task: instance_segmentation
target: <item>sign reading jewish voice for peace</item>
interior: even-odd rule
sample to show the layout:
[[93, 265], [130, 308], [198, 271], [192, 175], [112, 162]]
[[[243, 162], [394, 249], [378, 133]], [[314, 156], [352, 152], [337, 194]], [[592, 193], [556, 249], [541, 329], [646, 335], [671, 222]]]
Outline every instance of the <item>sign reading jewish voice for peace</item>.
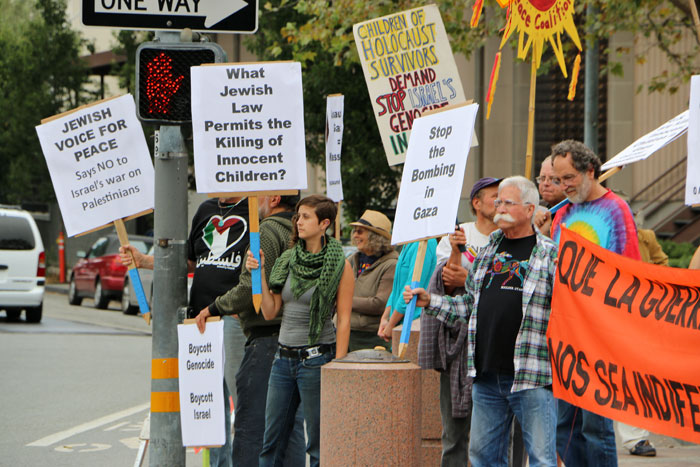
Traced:
[[267, 63], [232, 64], [192, 67], [192, 121], [194, 144], [194, 157], [197, 191], [201, 193], [227, 193], [305, 189], [307, 185], [301, 66], [296, 62], [265, 62]]
[[690, 206], [700, 204], [700, 75], [696, 75], [691, 78], [690, 102], [689, 107], [689, 122], [687, 140], [687, 170], [686, 185], [685, 204]]
[[392, 244], [399, 244], [442, 235], [454, 231], [458, 203], [461, 193], [465, 169], [478, 107], [477, 104], [463, 105], [419, 118], [415, 121], [408, 149], [401, 182], [392, 237]]
[[207, 322], [205, 333], [200, 333], [195, 324], [178, 324], [178, 355], [180, 415], [182, 428], [182, 440], [184, 446], [222, 446], [225, 442], [225, 416], [223, 387], [224, 369], [223, 321]]
[[154, 208], [154, 170], [142, 128], [136, 117], [134, 98], [128, 94], [123, 96], [80, 108], [47, 120], [36, 129], [47, 164], [68, 236], [72, 236], [104, 226], [112, 222]]
[[673, 268], [641, 263], [608, 251], [567, 229], [562, 229], [550, 319], [547, 331], [547, 339], [552, 371], [554, 396], [597, 414], [658, 433], [700, 444], [700, 339], [700, 288], [700, 271]]
[[327, 196], [335, 202], [343, 201], [343, 192], [341, 172], [341, 156], [343, 129], [344, 95], [332, 95], [327, 97], [326, 124], [326, 186]]
[[689, 119], [689, 112], [685, 111], [667, 122], [655, 130], [645, 135], [637, 140], [611, 159], [601, 166], [601, 170], [605, 171], [613, 167], [622, 166], [646, 159], [655, 152], [667, 145], [687, 131]]
[[353, 28], [354, 36], [389, 166], [404, 162], [410, 134], [415, 120], [425, 112], [452, 104], [458, 104], [466, 101], [457, 68], [446, 32], [436, 5], [431, 4], [426, 6], [356, 24]]

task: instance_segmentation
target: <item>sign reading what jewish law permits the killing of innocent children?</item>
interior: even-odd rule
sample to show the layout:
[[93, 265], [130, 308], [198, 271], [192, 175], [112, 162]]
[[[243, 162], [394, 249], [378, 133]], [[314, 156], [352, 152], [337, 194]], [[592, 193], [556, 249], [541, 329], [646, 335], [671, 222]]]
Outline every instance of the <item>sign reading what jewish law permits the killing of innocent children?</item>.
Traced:
[[691, 85], [689, 111], [689, 123], [687, 141], [687, 170], [686, 187], [685, 204], [690, 206], [700, 204], [700, 75], [696, 75], [691, 78]]
[[222, 446], [225, 442], [225, 416], [223, 386], [224, 370], [223, 321], [207, 322], [205, 332], [201, 334], [195, 324], [178, 324], [178, 355], [180, 412], [183, 446]]
[[353, 28], [354, 36], [373, 108], [389, 165], [404, 163], [413, 122], [425, 112], [445, 106], [462, 103], [466, 100], [448, 38], [437, 6], [433, 4], [356, 24]]
[[414, 124], [404, 166], [392, 235], [392, 244], [399, 244], [441, 235], [454, 231], [455, 222], [472, 135], [479, 104], [462, 105], [417, 119]]
[[307, 187], [301, 68], [299, 62], [268, 62], [249, 64], [227, 64], [192, 68], [192, 120], [197, 191], [201, 193], [226, 193], [260, 191], [301, 190]]
[[78, 109], [40, 125], [36, 129], [47, 164], [68, 236], [74, 235], [101, 227], [114, 221], [153, 208], [154, 198], [154, 169], [141, 125], [137, 119], [133, 97], [128, 94], [123, 96]]

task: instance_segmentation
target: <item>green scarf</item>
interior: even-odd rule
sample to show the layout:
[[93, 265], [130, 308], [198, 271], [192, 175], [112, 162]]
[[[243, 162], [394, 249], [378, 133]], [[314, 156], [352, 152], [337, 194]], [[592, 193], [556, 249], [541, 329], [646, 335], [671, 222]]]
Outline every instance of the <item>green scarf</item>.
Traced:
[[274, 293], [280, 293], [291, 271], [290, 284], [293, 296], [297, 299], [315, 285], [316, 289], [312, 294], [309, 312], [309, 335], [308, 344], [312, 345], [317, 342], [324, 324], [330, 318], [336, 299], [336, 295], [345, 264], [345, 257], [340, 243], [333, 238], [326, 235], [325, 245], [319, 253], [310, 253], [305, 248], [305, 242], [299, 239], [295, 245], [281, 254], [274, 265], [269, 278], [269, 288]]

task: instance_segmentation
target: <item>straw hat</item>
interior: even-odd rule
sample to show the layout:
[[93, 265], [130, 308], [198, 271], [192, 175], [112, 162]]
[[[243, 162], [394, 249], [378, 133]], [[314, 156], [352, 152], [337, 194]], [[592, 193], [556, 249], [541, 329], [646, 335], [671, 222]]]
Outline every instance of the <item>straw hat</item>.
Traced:
[[362, 227], [372, 231], [388, 239], [391, 239], [391, 234], [392, 224], [387, 216], [380, 212], [372, 210], [366, 210], [358, 221], [351, 223], [349, 225]]

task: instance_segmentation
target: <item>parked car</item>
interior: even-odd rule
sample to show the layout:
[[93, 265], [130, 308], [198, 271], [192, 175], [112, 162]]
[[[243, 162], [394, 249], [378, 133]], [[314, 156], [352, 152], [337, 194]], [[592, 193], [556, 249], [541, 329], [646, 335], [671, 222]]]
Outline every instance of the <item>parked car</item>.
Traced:
[[[105, 309], [111, 300], [121, 300], [124, 283], [124, 279], [127, 269], [120, 261], [118, 253], [120, 244], [116, 234], [109, 234], [98, 239], [92, 246], [88, 252], [78, 251], [76, 255], [80, 258], [70, 272], [68, 300], [71, 305], [80, 305], [84, 297], [93, 297], [95, 307]], [[145, 254], [150, 249], [153, 243], [152, 237], [133, 235], [129, 235], [129, 243]]]
[[[135, 293], [132, 293], [132, 287], [128, 272], [127, 272], [124, 279], [124, 284], [121, 302], [121, 309], [124, 314], [135, 314], [139, 312], [139, 304]], [[143, 289], [150, 307], [152, 308], [153, 290], [153, 270], [139, 268], [139, 274]], [[189, 293], [192, 283], [193, 273], [187, 274], [187, 296], [189, 301]], [[154, 246], [152, 246], [148, 252], [149, 255], [154, 255]]]
[[24, 308], [27, 322], [37, 323], [41, 321], [42, 315], [45, 284], [45, 253], [43, 243], [39, 231], [33, 218], [28, 212], [16, 207], [0, 205], [0, 308], [5, 310], [8, 320], [18, 320]]

